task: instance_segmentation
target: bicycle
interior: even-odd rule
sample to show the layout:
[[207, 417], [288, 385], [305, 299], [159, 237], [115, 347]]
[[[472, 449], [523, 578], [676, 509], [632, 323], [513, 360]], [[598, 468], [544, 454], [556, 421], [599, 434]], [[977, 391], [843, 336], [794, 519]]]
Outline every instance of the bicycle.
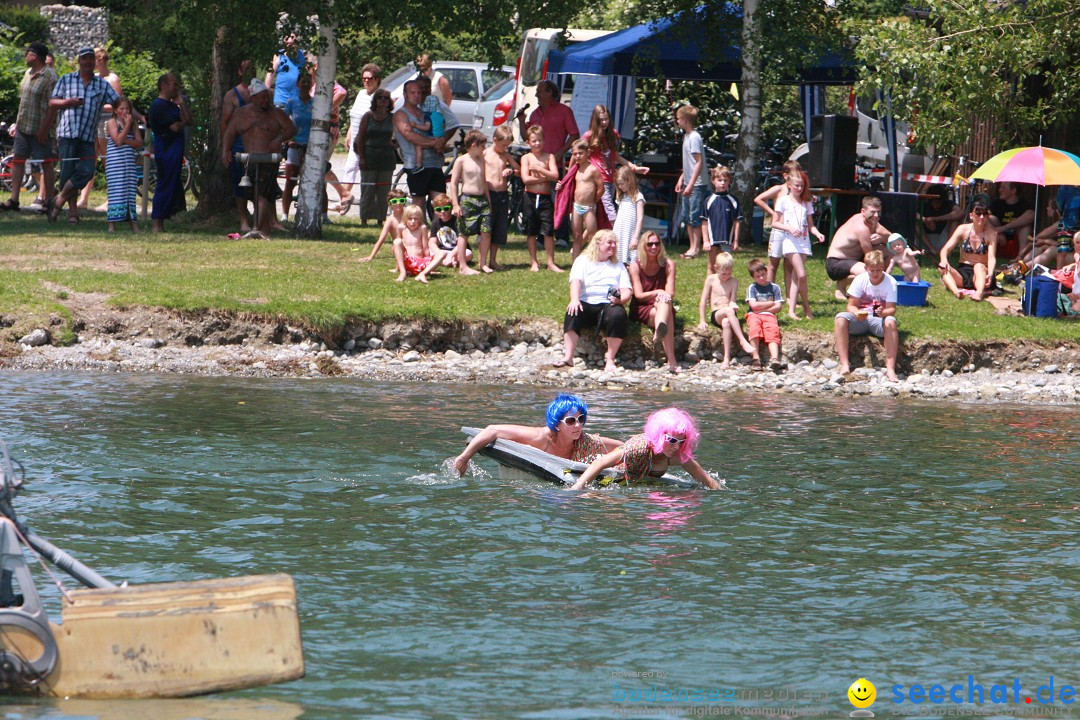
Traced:
[[[7, 193], [11, 192], [11, 181], [14, 162], [14, 143], [10, 134], [11, 123], [0, 123], [0, 174], [0, 188]], [[22, 182], [22, 188], [30, 192], [37, 192], [38, 186], [33, 174], [41, 172], [41, 160], [27, 160]]]

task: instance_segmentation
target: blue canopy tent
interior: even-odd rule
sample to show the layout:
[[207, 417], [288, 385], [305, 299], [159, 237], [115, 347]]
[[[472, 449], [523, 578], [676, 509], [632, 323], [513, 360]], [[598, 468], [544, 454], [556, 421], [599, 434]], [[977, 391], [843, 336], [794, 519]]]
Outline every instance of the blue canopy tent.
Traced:
[[[554, 50], [549, 54], [548, 74], [579, 74], [617, 76], [655, 77], [659, 75], [675, 80], [699, 80], [719, 82], [739, 82], [741, 78], [741, 49], [737, 42], [729, 42], [725, 51], [708, 69], [701, 66], [699, 49], [703, 45], [706, 28], [700, 24], [688, 31], [674, 29], [675, 17], [668, 17], [573, 45], [562, 51]], [[854, 60], [849, 54], [830, 53], [796, 77], [784, 79], [785, 84], [834, 85], [851, 85], [856, 79]], [[741, 21], [741, 8], [728, 4], [734, 29]], [[733, 41], [738, 41], [738, 30], [733, 30]]]
[[[634, 110], [634, 81], [636, 77], [664, 77], [668, 79], [737, 83], [741, 81], [741, 49], [738, 43], [742, 12], [740, 6], [728, 3], [725, 9], [731, 23], [718, 31], [731, 34], [731, 41], [708, 69], [701, 64], [700, 50], [710, 29], [704, 21], [690, 28], [675, 28], [676, 15], [633, 27], [549, 53], [547, 75], [556, 79], [561, 75], [591, 75], [611, 77], [607, 106], [612, 110], [613, 124], [624, 137], [632, 137]], [[849, 52], [829, 52], [795, 76], [781, 78], [783, 84], [800, 84], [806, 134], [809, 141], [811, 116], [824, 113], [824, 85], [852, 85], [857, 79], [855, 60]], [[899, 179], [894, 168], [893, 177]]]

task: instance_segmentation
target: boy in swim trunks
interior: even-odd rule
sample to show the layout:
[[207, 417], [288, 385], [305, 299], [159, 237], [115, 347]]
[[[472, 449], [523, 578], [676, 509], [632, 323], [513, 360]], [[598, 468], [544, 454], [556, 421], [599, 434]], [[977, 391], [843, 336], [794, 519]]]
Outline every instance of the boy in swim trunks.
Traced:
[[554, 225], [554, 204], [552, 194], [552, 184], [559, 179], [555, 155], [543, 151], [544, 131], [540, 125], [532, 125], [525, 131], [531, 152], [521, 158], [521, 175], [525, 190], [523, 208], [524, 231], [530, 256], [531, 272], [538, 272], [537, 245], [538, 237], [543, 242], [547, 259], [547, 268], [554, 272], [564, 272], [555, 264]]
[[[488, 273], [494, 272], [488, 263], [491, 238], [491, 207], [484, 156], [487, 139], [479, 130], [469, 130], [464, 139], [465, 154], [457, 158], [452, 169], [449, 187], [453, 215], [461, 219], [460, 235], [464, 243], [470, 237], [479, 235], [481, 271]], [[459, 257], [459, 268], [463, 274], [474, 274], [478, 272], [467, 267], [463, 258]]]
[[432, 198], [434, 217], [430, 231], [432, 243], [435, 247], [444, 251], [447, 255], [442, 264], [449, 267], [461, 267], [463, 263], [468, 272], [462, 273], [468, 275], [479, 274], [467, 266], [472, 257], [472, 251], [469, 249], [467, 239], [458, 233], [458, 219], [453, 214], [453, 206], [449, 195], [439, 193]]
[[572, 144], [571, 161], [577, 164], [573, 205], [571, 213], [571, 227], [573, 235], [572, 259], [576, 259], [584, 245], [590, 241], [597, 228], [596, 206], [604, 191], [604, 187], [600, 170], [590, 162], [587, 141], [579, 139]]
[[506, 125], [502, 125], [494, 130], [492, 145], [483, 152], [488, 192], [491, 204], [491, 243], [487, 265], [493, 270], [503, 269], [497, 264], [496, 257], [498, 248], [507, 243], [509, 224], [509, 194], [507, 189], [508, 177], [521, 168], [507, 149], [513, 140], [513, 131]]
[[704, 284], [699, 307], [699, 330], [706, 330], [706, 307], [709, 306], [709, 319], [714, 325], [722, 330], [723, 337], [724, 353], [721, 369], [727, 369], [730, 365], [732, 337], [736, 337], [745, 352], [752, 355], [754, 348], [743, 334], [737, 312], [738, 306], [736, 301], [738, 284], [732, 273], [734, 261], [731, 253], [721, 252], [715, 258], [716, 273], [707, 275]]
[[433, 251], [431, 245], [427, 227], [422, 224], [423, 211], [418, 205], [409, 205], [404, 212], [404, 225], [401, 230], [401, 237], [394, 239], [393, 246], [398, 272], [397, 282], [403, 281], [407, 275], [415, 276], [420, 283], [428, 284], [428, 274], [442, 263], [445, 257], [445, 252], [441, 250]]

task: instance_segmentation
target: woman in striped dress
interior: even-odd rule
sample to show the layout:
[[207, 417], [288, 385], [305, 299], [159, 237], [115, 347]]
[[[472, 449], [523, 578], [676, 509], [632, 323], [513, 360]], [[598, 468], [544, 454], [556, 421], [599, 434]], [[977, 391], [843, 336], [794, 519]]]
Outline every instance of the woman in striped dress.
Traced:
[[116, 105], [113, 116], [106, 124], [107, 146], [105, 167], [108, 190], [108, 209], [107, 213], [108, 231], [115, 231], [115, 223], [127, 221], [133, 232], [138, 231], [136, 208], [137, 170], [136, 164], [137, 150], [143, 143], [141, 131], [134, 120], [131, 103], [127, 98], [121, 98]]

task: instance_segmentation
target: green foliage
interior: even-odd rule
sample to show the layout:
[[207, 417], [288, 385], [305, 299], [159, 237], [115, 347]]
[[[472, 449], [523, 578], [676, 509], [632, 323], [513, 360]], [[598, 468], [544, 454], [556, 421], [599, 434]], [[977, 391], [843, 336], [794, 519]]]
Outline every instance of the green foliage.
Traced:
[[911, 123], [921, 141], [947, 150], [969, 138], [973, 118], [994, 118], [999, 142], [1006, 144], [1034, 144], [1047, 126], [1076, 117], [1080, 96], [1080, 68], [1075, 61], [1080, 54], [1080, 6], [1071, 0], [1031, 0], [1025, 3], [977, 3], [961, 5], [945, 0], [925, 0], [919, 17], [895, 17], [852, 20], [848, 30], [861, 36], [856, 53], [868, 68], [859, 85], [861, 93], [881, 89], [891, 90], [896, 117]]
[[49, 42], [49, 28], [48, 19], [41, 15], [36, 8], [14, 5], [16, 6], [0, 6], [0, 22], [12, 27], [21, 38], [22, 46], [25, 50], [25, 45], [35, 41]]
[[581, 11], [569, 22], [568, 27], [583, 29], [622, 29], [638, 24], [642, 21], [641, 3], [637, 0], [613, 0], [601, 6], [588, 4], [582, 7]]
[[26, 71], [25, 58], [25, 45], [12, 43], [5, 45], [0, 45], [0, 119], [10, 122], [14, 121], [18, 111], [20, 96], [20, 84]]
[[144, 51], [127, 51], [111, 43], [108, 47], [110, 68], [119, 76], [124, 95], [129, 98], [139, 111], [145, 113], [151, 103], [158, 95], [157, 80], [166, 70], [154, 62], [150, 54]]

